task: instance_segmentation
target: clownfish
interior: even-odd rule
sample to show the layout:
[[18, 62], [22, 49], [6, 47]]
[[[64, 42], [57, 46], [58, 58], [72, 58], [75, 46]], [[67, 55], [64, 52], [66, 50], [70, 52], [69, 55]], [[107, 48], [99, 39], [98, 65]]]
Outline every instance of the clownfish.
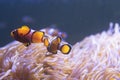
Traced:
[[[47, 32], [43, 31], [38, 31], [31, 29], [27, 26], [23, 26], [19, 28], [14, 30], [11, 32], [11, 36], [16, 40], [23, 43], [25, 46], [29, 46], [31, 43], [40, 43], [40, 42], [44, 43], [44, 44], [47, 48], [48, 52], [50, 52], [54, 54], [57, 54], [58, 49], [59, 50], [64, 54], [68, 54], [71, 50], [71, 45], [67, 43], [62, 44], [62, 38], [64, 38], [64, 36], [61, 36], [57, 33], [53, 36], [54, 35], [50, 34], [54, 37], [50, 39], [50, 37], [44, 34]], [[56, 31], [58, 32], [60, 31], [54, 30], [53, 33]]]
[[66, 38], [67, 36], [68, 35], [64, 32], [62, 32], [56, 28], [48, 27], [40, 30], [41, 31], [42, 31], [54, 37], [56, 36], [60, 36], [62, 38]]
[[11, 32], [11, 36], [16, 40], [21, 42], [26, 46], [28, 46], [32, 43], [38, 43], [43, 42], [43, 38], [45, 33], [42, 31], [38, 31], [31, 29], [27, 26], [23, 26], [19, 28], [14, 30]]
[[54, 54], [56, 54], [59, 49], [63, 54], [68, 54], [71, 50], [71, 45], [67, 44], [62, 44], [61, 46], [61, 37], [57, 36], [55, 39], [50, 42], [47, 37], [46, 39], [45, 37], [44, 42], [44, 44], [47, 48], [48, 52], [50, 52]]

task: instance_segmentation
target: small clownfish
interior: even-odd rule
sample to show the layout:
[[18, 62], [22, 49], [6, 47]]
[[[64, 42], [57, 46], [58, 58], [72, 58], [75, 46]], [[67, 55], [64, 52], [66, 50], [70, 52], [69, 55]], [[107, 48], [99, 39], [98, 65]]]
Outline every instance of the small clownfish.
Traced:
[[57, 36], [59, 37], [57, 37], [53, 40], [50, 42], [49, 42], [48, 38], [45, 38], [44, 40], [44, 44], [47, 48], [48, 52], [50, 52], [54, 54], [57, 54], [57, 50], [59, 50], [64, 54], [68, 54], [71, 50], [71, 46], [69, 44], [65, 44], [61, 45], [61, 37]]
[[66, 38], [67, 36], [68, 35], [64, 32], [59, 31], [57, 28], [53, 28], [49, 27], [47, 28], [39, 30], [42, 31], [54, 37], [55, 36], [60, 36], [62, 38]]
[[43, 41], [44, 33], [45, 32], [40, 31], [36, 31], [32, 29], [31, 29], [27, 26], [23, 26], [19, 28], [14, 30], [11, 32], [11, 36], [16, 40], [21, 42], [26, 46], [28, 46], [32, 43], [38, 43]]

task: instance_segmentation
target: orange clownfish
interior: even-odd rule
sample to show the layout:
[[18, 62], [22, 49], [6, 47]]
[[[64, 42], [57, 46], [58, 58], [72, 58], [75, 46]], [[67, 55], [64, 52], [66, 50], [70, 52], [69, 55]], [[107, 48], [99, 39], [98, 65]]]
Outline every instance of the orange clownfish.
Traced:
[[11, 36], [16, 40], [21, 42], [26, 46], [28, 46], [32, 43], [38, 43], [43, 41], [44, 33], [43, 31], [36, 31], [32, 29], [31, 29], [27, 26], [23, 26], [19, 28], [14, 30], [11, 32]]
[[49, 42], [48, 38], [45, 38], [44, 40], [44, 44], [47, 48], [48, 52], [50, 52], [54, 54], [58, 53], [57, 52], [57, 50], [59, 50], [64, 54], [68, 54], [71, 50], [71, 46], [68, 44], [62, 44], [61, 46], [61, 37], [57, 36], [59, 37], [57, 37], [53, 40], [50, 42]]

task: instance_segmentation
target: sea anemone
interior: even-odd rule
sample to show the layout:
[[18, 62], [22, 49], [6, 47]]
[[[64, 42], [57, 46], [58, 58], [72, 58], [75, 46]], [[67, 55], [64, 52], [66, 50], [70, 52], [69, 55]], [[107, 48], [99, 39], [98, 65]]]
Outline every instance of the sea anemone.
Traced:
[[95, 35], [91, 35], [87, 37], [81, 41], [72, 46], [72, 49], [70, 53], [65, 55], [66, 54], [62, 54], [59, 50], [57, 54], [50, 55], [46, 55], [48, 52], [46, 48], [43, 43], [33, 43], [27, 47], [26, 47], [21, 43], [17, 41], [12, 42], [3, 47], [0, 48], [0, 80], [120, 80], [120, 32], [120, 28], [119, 24], [116, 23], [114, 29], [112, 26], [108, 31], [104, 31]]

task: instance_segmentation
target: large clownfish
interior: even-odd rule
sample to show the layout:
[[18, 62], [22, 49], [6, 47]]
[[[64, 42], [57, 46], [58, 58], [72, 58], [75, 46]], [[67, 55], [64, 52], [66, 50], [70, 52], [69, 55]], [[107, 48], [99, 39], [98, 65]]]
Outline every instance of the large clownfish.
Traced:
[[[27, 26], [23, 26], [19, 28], [14, 30], [11, 32], [11, 36], [16, 40], [21, 42], [26, 46], [28, 46], [32, 43], [38, 43], [43, 42], [44, 44], [47, 48], [48, 52], [50, 52], [54, 54], [56, 54], [59, 49], [63, 54], [68, 54], [71, 50], [71, 45], [67, 43], [63, 44], [60, 42], [62, 42], [62, 38], [64, 38], [62, 35], [61, 37], [58, 33], [60, 32], [57, 33], [53, 36], [52, 34], [48, 33], [46, 33], [52, 35], [53, 37], [54, 38], [50, 38], [50, 37], [45, 35], [46, 31], [38, 31], [31, 29]], [[58, 31], [56, 29], [52, 32], [50, 33], [55, 33], [53, 32]]]
[[50, 52], [54, 54], [56, 54], [59, 49], [63, 54], [68, 54], [71, 50], [71, 45], [67, 43], [63, 44], [61, 44], [61, 37], [58, 36], [50, 42], [48, 38], [45, 38], [44, 40], [44, 44], [47, 48], [48, 52]]
[[27, 26], [23, 26], [19, 28], [14, 30], [11, 32], [11, 36], [16, 40], [21, 42], [26, 46], [28, 46], [32, 43], [38, 43], [43, 41], [44, 33], [43, 31], [38, 31], [31, 29]]

